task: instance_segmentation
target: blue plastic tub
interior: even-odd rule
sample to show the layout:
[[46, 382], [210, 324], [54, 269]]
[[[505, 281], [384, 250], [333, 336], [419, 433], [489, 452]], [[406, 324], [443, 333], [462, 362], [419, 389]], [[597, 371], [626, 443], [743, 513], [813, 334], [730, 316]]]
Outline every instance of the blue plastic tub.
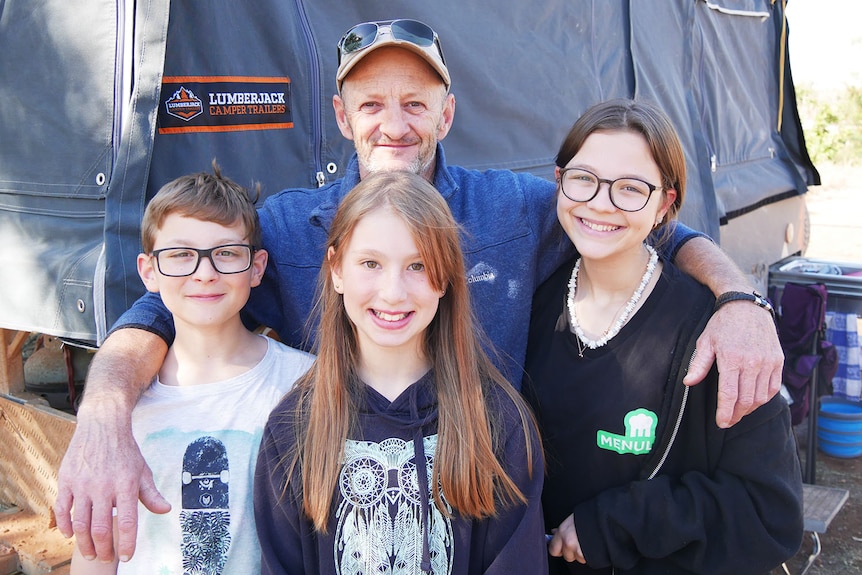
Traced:
[[862, 403], [832, 396], [823, 396], [821, 400], [821, 405], [818, 417], [818, 428], [817, 432], [819, 449], [828, 455], [841, 458], [853, 458], [862, 456]]

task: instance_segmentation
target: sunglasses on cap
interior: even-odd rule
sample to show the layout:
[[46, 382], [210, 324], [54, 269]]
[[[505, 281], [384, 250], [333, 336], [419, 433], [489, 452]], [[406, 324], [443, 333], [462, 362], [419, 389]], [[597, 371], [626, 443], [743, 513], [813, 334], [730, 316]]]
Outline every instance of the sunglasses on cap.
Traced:
[[441, 60], [445, 65], [442, 49], [437, 35], [435, 31], [427, 25], [419, 21], [410, 19], [400, 19], [388, 21], [366, 22], [357, 25], [348, 30], [338, 43], [338, 63], [340, 67], [342, 57], [359, 51], [371, 46], [378, 40], [381, 29], [388, 28], [391, 35], [396, 40], [408, 42], [423, 48], [435, 46]]

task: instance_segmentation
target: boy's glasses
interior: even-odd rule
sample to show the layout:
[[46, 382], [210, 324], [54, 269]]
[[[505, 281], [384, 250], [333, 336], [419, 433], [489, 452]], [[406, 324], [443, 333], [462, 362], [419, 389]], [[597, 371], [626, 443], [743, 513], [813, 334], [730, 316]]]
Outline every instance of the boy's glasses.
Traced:
[[216, 271], [222, 274], [234, 274], [244, 272], [250, 268], [255, 247], [247, 244], [226, 244], [207, 249], [199, 249], [188, 247], [172, 247], [152, 251], [150, 255], [156, 258], [158, 270], [162, 275], [170, 277], [179, 277], [190, 276], [196, 272], [203, 257], [208, 258]]
[[347, 31], [338, 43], [338, 62], [340, 66], [342, 57], [369, 47], [375, 43], [379, 37], [380, 30], [388, 28], [391, 35], [396, 40], [409, 42], [419, 47], [426, 48], [435, 45], [441, 61], [445, 62], [439, 40], [435, 31], [427, 25], [419, 21], [410, 19], [399, 19], [397, 20], [360, 23]]
[[600, 178], [595, 174], [587, 170], [576, 168], [567, 168], [560, 171], [559, 183], [563, 194], [572, 201], [579, 202], [587, 202], [593, 199], [599, 192], [602, 183], [608, 184], [610, 200], [615, 207], [625, 212], [635, 212], [645, 208], [653, 191], [664, 189], [645, 181], [634, 178], [623, 178], [612, 180]]

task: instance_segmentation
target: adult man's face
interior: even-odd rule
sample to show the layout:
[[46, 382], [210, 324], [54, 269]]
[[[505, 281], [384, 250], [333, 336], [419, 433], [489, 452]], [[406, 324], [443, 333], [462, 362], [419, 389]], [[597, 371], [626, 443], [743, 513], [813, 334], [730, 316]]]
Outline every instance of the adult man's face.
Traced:
[[360, 177], [380, 170], [405, 170], [419, 174], [431, 181], [433, 177], [437, 141], [443, 139], [450, 129], [454, 113], [455, 98], [447, 93], [441, 78], [422, 58], [406, 50], [393, 47], [382, 47], [367, 55], [355, 67], [343, 82], [341, 94], [333, 97], [336, 119], [343, 136], [354, 141], [359, 161]]

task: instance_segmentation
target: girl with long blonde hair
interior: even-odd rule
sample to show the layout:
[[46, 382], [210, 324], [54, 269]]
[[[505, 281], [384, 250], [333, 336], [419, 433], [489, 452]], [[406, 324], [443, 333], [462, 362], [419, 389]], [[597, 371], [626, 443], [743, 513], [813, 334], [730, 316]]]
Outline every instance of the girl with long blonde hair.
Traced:
[[318, 286], [316, 363], [271, 415], [264, 434], [256, 479], [255, 507], [265, 573], [430, 573], [441, 574], [541, 572], [547, 562], [540, 505], [543, 470], [541, 448], [529, 409], [487, 356], [471, 309], [458, 228], [443, 197], [423, 178], [402, 171], [369, 175], [343, 199], [332, 224]]

